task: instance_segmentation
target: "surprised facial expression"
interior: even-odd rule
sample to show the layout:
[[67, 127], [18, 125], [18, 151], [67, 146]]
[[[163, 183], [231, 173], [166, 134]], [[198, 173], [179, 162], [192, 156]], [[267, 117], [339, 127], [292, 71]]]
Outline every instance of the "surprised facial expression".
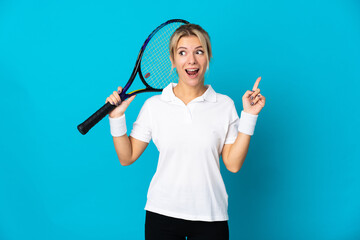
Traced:
[[204, 77], [206, 70], [208, 61], [204, 50], [199, 39], [195, 36], [188, 36], [180, 38], [180, 39], [175, 50], [174, 59], [172, 62], [172, 67], [176, 68], [179, 78], [179, 82], [182, 81], [186, 84], [190, 86], [194, 86], [204, 83]]

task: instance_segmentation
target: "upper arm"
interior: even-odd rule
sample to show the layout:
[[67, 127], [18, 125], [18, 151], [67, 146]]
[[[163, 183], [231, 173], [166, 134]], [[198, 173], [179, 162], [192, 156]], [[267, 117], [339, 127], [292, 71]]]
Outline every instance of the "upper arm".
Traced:
[[144, 104], [141, 109], [137, 118], [133, 125], [133, 127], [130, 135], [129, 138], [131, 145], [131, 161], [132, 163], [136, 161], [141, 155], [145, 150], [149, 143], [152, 137], [152, 124], [151, 115], [149, 109], [149, 98]]
[[230, 165], [228, 159], [228, 157], [231, 147], [233, 144], [224, 144], [222, 151], [222, 157], [224, 164], [229, 171], [230, 169]]

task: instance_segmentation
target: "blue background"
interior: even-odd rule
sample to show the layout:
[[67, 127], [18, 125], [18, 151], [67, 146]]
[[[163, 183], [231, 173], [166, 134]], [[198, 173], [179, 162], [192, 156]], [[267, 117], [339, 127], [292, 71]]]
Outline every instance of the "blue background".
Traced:
[[[158, 153], [153, 144], [149, 145], [142, 157], [131, 166], [124, 167], [118, 162], [109, 131], [109, 122], [104, 120], [83, 137], [75, 127], [101, 106], [110, 93], [128, 80], [141, 45], [150, 32], [161, 23], [172, 18], [182, 18], [205, 27], [211, 36], [214, 57], [205, 81], [217, 91], [230, 96], [236, 103], [238, 114], [242, 109], [241, 97], [247, 89], [251, 89], [257, 77], [263, 76], [259, 88], [268, 101], [260, 114], [247, 158], [241, 170], [235, 174], [227, 171], [221, 162], [221, 170], [229, 195], [230, 239], [360, 239], [360, 180], [359, 125], [360, 25], [360, 2], [355, 0], [339, 1], [310, 0], [298, 1], [236, 0], [183, 2], [175, 1], [71, 1], [0, 0], [0, 12], [1, 147], [0, 174], [0, 239], [143, 239], [146, 195], [150, 181], [156, 169]], [[127, 123], [130, 130], [143, 103], [151, 94], [139, 94], [127, 112]]]

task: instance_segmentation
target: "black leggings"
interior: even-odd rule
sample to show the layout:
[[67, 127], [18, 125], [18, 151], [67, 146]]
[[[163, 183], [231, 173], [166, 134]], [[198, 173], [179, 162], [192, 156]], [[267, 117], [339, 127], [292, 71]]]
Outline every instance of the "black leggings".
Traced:
[[145, 240], [186, 240], [186, 236], [188, 240], [229, 240], [229, 230], [227, 221], [217, 221], [213, 222], [199, 221], [192, 221], [170, 217], [162, 215], [148, 211], [146, 211], [145, 232]]

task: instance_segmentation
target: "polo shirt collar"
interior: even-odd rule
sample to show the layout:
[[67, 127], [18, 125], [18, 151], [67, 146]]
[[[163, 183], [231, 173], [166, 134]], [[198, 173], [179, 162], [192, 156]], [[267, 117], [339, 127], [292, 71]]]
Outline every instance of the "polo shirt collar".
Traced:
[[[178, 84], [176, 83], [170, 83], [168, 86], [163, 89], [161, 96], [162, 100], [169, 102], [176, 101], [177, 101], [178, 98], [175, 95], [173, 91], [173, 88]], [[208, 88], [207, 89], [203, 95], [193, 100], [200, 101], [216, 102], [216, 93], [212, 87], [210, 86], [212, 85], [204, 85]]]

